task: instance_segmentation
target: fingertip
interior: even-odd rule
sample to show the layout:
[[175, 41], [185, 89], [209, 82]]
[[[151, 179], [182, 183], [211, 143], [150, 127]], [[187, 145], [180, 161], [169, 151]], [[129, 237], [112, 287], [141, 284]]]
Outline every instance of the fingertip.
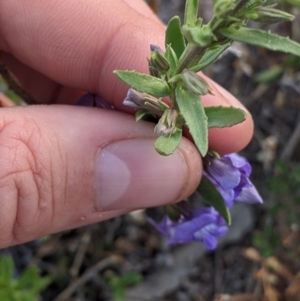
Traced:
[[254, 126], [252, 117], [250, 113], [241, 102], [225, 89], [210, 79], [208, 77], [204, 76], [208, 82], [213, 91], [213, 95], [207, 94], [202, 99], [204, 106], [231, 106], [242, 109], [245, 112], [246, 118], [243, 122], [238, 124], [231, 127], [223, 128], [213, 128], [209, 129], [209, 148], [221, 154], [225, 154], [230, 153], [237, 152], [243, 149], [250, 141], [253, 135]]
[[221, 155], [236, 152], [238, 152], [247, 146], [251, 139], [253, 135], [253, 127], [254, 129], [253, 121], [251, 115], [247, 114], [247, 117], [245, 121], [232, 127], [228, 128], [221, 128], [223, 129], [215, 128], [209, 129], [209, 148], [216, 151]]

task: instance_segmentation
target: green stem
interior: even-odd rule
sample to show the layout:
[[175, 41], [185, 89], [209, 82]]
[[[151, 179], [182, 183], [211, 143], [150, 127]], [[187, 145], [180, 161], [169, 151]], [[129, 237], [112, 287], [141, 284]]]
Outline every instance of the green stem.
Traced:
[[[189, 43], [186, 48], [180, 59], [175, 75], [180, 73], [186, 68], [190, 68], [197, 64], [205, 52], [211, 45], [212, 43], [205, 47], [201, 47], [197, 45], [193, 45]], [[228, 21], [214, 17], [208, 24], [212, 30], [212, 35], [213, 34], [217, 37], [217, 41], [212, 42], [222, 43], [228, 41], [228, 40], [218, 33], [219, 29], [230, 26], [234, 21]], [[228, 11], [224, 13], [224, 16], [229, 15], [233, 15], [241, 9], [249, 0], [240, 0], [237, 4], [235, 8]]]
[[200, 47], [196, 45], [194, 45], [188, 44], [183, 54], [182, 53], [182, 57], [180, 60], [176, 71], [175, 74], [180, 74], [184, 69], [189, 68], [197, 64], [198, 62], [205, 52], [207, 48], [208, 47]]

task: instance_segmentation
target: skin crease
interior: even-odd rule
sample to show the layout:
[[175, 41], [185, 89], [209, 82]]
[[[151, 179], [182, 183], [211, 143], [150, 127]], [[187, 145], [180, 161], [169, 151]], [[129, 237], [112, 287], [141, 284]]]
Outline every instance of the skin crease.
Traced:
[[[147, 58], [149, 54], [149, 43], [164, 46], [164, 27], [142, 0], [121, 1], [91, 0], [40, 1], [36, 0], [1, 0], [0, 5], [0, 59], [14, 74], [30, 94], [42, 105], [38, 106], [0, 108], [0, 248], [28, 241], [44, 235], [97, 222], [123, 214], [137, 208], [143, 208], [176, 202], [189, 196], [195, 189], [201, 178], [202, 162], [193, 144], [187, 138], [183, 140], [173, 158], [164, 160], [174, 160], [180, 180], [176, 185], [164, 178], [167, 186], [161, 186], [161, 198], [151, 199], [152, 193], [160, 183], [147, 182], [147, 165], [143, 174], [136, 174], [142, 185], [149, 193], [141, 202], [140, 193], [134, 191], [135, 178], [131, 179], [130, 186], [113, 207], [101, 208], [101, 192], [95, 179], [95, 166], [104, 150], [118, 148], [124, 141], [138, 146], [140, 139], [154, 142], [153, 125], [145, 122], [136, 123], [131, 109], [121, 105], [128, 87], [119, 81], [111, 72], [116, 69], [127, 69], [147, 72]], [[253, 129], [252, 119], [248, 113], [246, 122], [231, 128], [210, 130], [210, 147], [222, 153], [239, 151], [250, 141]], [[115, 107], [118, 112], [54, 104], [73, 104], [84, 91], [96, 92]], [[214, 95], [202, 98], [205, 105], [228, 105], [243, 107], [235, 98], [211, 81]], [[136, 157], [150, 167], [161, 159], [150, 147], [146, 157], [137, 152]]]

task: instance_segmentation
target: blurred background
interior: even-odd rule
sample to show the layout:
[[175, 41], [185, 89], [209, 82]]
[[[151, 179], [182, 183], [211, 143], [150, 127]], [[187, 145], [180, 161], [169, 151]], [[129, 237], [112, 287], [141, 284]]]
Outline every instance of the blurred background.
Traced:
[[[45, 237], [32, 242], [6, 249], [0, 251], [0, 301], [66, 301], [199, 301], [300, 301], [300, 102], [300, 59], [292, 56], [238, 43], [234, 43], [216, 63], [206, 69], [205, 73], [236, 96], [252, 114], [256, 125], [253, 140], [241, 154], [249, 159], [253, 167], [252, 180], [264, 198], [264, 204], [256, 206], [236, 206], [233, 211], [233, 224], [227, 236], [221, 239], [218, 249], [208, 253], [200, 244], [172, 247], [166, 245], [166, 240], [145, 222], [147, 214], [157, 219], [165, 212], [161, 208], [139, 211], [98, 224]], [[289, 36], [300, 43], [300, 11], [293, 8], [284, 1], [279, 1], [277, 6], [297, 16], [294, 22], [262, 27], [284, 36]], [[176, 14], [183, 17], [185, 0], [147, 0], [148, 4], [165, 23]], [[9, 90], [4, 80], [0, 76], [0, 106], [26, 104], [14, 91]], [[212, 0], [201, 0], [199, 14], [207, 22], [212, 13]], [[196, 196], [192, 196], [191, 200], [197, 202]]]

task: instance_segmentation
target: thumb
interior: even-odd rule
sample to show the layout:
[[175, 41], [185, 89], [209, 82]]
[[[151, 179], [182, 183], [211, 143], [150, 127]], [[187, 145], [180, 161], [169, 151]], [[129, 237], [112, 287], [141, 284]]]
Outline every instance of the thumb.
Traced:
[[43, 235], [100, 221], [119, 215], [134, 209], [162, 205], [178, 201], [190, 195], [197, 186], [202, 172], [201, 159], [192, 143], [184, 139], [173, 155], [164, 157], [156, 153], [153, 146], [155, 140], [152, 123], [141, 122], [137, 125], [133, 117], [124, 113], [83, 107], [58, 106], [38, 106], [2, 108], [0, 114], [0, 247], [25, 242]]

